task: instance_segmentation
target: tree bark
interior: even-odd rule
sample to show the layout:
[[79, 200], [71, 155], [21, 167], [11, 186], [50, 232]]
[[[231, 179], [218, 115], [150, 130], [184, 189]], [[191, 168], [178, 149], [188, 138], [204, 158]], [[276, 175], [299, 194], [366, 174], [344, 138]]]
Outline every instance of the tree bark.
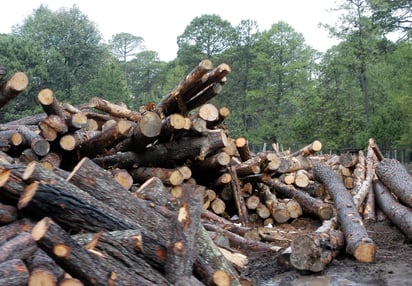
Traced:
[[314, 165], [314, 174], [316, 179], [325, 184], [336, 206], [338, 218], [344, 232], [346, 243], [346, 252], [354, 256], [359, 262], [373, 262], [375, 258], [376, 250], [375, 244], [373, 242], [368, 236], [368, 234], [363, 224], [362, 219], [353, 202], [352, 197], [349, 192], [344, 186], [342, 182], [329, 166], [323, 163], [318, 163]]

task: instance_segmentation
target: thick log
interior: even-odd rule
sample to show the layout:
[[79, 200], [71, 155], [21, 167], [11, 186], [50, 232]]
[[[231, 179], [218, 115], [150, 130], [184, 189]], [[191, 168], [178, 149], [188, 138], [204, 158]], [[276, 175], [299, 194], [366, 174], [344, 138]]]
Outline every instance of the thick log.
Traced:
[[167, 258], [165, 268], [165, 275], [168, 280], [175, 284], [183, 277], [190, 281], [193, 271], [193, 265], [197, 252], [197, 236], [200, 223], [200, 218], [205, 188], [203, 187], [184, 184], [182, 187], [182, 195], [178, 198], [180, 203], [177, 213], [176, 219], [171, 225], [171, 239], [168, 243], [167, 252]]
[[187, 109], [190, 110], [194, 109], [205, 104], [209, 101], [216, 96], [221, 93], [222, 89], [222, 85], [219, 83], [213, 83], [208, 86], [200, 92], [194, 97], [189, 101], [187, 103]]
[[19, 259], [23, 260], [31, 256], [38, 248], [37, 244], [29, 232], [22, 232], [8, 241], [1, 245], [0, 246], [0, 263], [8, 260], [15, 259]]
[[235, 143], [240, 157], [242, 162], [244, 162], [252, 158], [252, 156], [251, 152], [249, 148], [248, 141], [245, 137], [240, 137], [235, 140]]
[[351, 196], [349, 192], [345, 187], [342, 182], [329, 166], [323, 163], [318, 163], [314, 165], [314, 174], [316, 179], [325, 184], [335, 204], [339, 221], [342, 227], [345, 236], [346, 244], [346, 252], [354, 256], [359, 262], [374, 262], [376, 251], [375, 243], [369, 237], [361, 217], [354, 204]]
[[324, 220], [321, 227], [320, 227], [314, 232], [299, 236], [292, 241], [291, 248], [290, 262], [296, 269], [303, 270], [307, 270], [313, 272], [319, 272], [325, 270], [326, 266], [331, 263], [334, 258], [341, 253], [345, 245], [345, 240], [343, 232], [337, 229], [337, 223], [336, 219]]
[[28, 143], [35, 153], [36, 154], [40, 156], [45, 156], [50, 150], [50, 143], [38, 134], [29, 129], [28, 127], [23, 125], [24, 126], [20, 126], [17, 130], [24, 138]]
[[160, 117], [157, 113], [153, 112], [145, 112], [139, 121], [133, 129], [131, 133], [132, 133], [132, 141], [131, 146], [133, 147], [129, 150], [133, 150], [137, 152], [141, 152], [145, 150], [146, 146], [152, 143], [159, 137], [162, 127], [162, 121]]
[[278, 179], [271, 178], [270, 176], [262, 176], [261, 181], [266, 184], [277, 193], [285, 197], [294, 199], [298, 202], [302, 209], [303, 213], [314, 215], [322, 220], [326, 220], [331, 218], [333, 214], [333, 209], [332, 205], [325, 203], [319, 199], [312, 197], [308, 194], [295, 188], [294, 186], [281, 183]]
[[40, 91], [37, 97], [38, 101], [41, 105], [44, 111], [47, 115], [52, 115], [52, 114], [56, 115], [62, 119], [66, 118], [65, 117], [64, 110], [61, 104], [56, 97], [54, 92], [52, 89], [46, 88], [41, 90]]
[[[159, 270], [155, 268], [148, 262], [147, 258], [141, 255], [141, 233], [137, 230], [125, 230], [123, 231], [102, 232], [97, 235], [98, 240], [96, 245], [92, 249], [95, 253], [99, 253], [113, 264], [116, 265], [120, 265], [130, 272], [145, 278], [153, 283], [158, 283], [162, 285], [169, 285], [170, 283]], [[87, 246], [96, 239], [96, 233], [82, 233], [71, 236], [75, 241], [86, 248], [91, 248]]]
[[135, 277], [131, 277], [114, 265], [109, 265], [106, 260], [90, 253], [73, 239], [60, 227], [51, 219], [46, 217], [35, 225], [32, 231], [32, 235], [42, 249], [61, 267], [72, 276], [79, 279], [89, 285], [110, 285], [116, 283], [116, 285], [130, 285]]
[[4, 81], [0, 86], [0, 107], [4, 106], [5, 105], [14, 98], [20, 94], [27, 88], [29, 81], [28, 77], [27, 76], [24, 72], [16, 72]]
[[29, 277], [29, 272], [25, 264], [22, 260], [18, 259], [13, 259], [0, 263], [0, 285], [14, 286], [18, 286], [27, 285]]
[[396, 226], [404, 233], [408, 240], [412, 240], [412, 210], [398, 202], [392, 195], [388, 188], [383, 185], [379, 180], [374, 180], [373, 183], [374, 192], [377, 205]]
[[183, 137], [178, 140], [167, 143], [159, 144], [154, 145], [146, 149], [144, 153], [139, 154], [130, 151], [93, 159], [95, 163], [106, 168], [111, 167], [125, 168], [128, 169], [134, 166], [135, 164], [139, 166], [150, 165], [152, 161], [157, 163], [160, 167], [175, 166], [177, 162], [192, 158], [204, 159], [209, 154], [227, 145], [227, 138], [223, 130], [209, 131], [206, 136], [198, 137]]
[[409, 207], [412, 207], [412, 177], [405, 168], [398, 160], [385, 158], [376, 165], [376, 173], [378, 177], [385, 186], [398, 197], [400, 201]]

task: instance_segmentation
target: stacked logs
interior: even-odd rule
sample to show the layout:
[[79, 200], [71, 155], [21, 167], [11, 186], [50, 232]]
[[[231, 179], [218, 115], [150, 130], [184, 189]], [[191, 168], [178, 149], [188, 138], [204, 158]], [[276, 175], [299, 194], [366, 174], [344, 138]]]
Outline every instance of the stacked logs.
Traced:
[[[298, 269], [321, 271], [343, 249], [361, 262], [373, 262], [376, 250], [373, 241], [368, 237], [363, 221], [375, 219], [374, 194], [380, 209], [411, 239], [410, 214], [411, 195], [399, 181], [407, 181], [409, 177], [395, 161], [383, 158], [375, 142], [371, 140], [366, 158], [363, 154], [319, 155], [323, 144], [317, 140], [295, 152], [280, 151], [275, 144], [272, 151], [251, 152], [246, 137], [230, 138], [225, 121], [230, 112], [226, 107], [218, 108], [208, 101], [221, 92], [231, 67], [223, 63], [214, 68], [209, 60], [202, 60], [160, 103], [143, 106], [137, 111], [95, 96], [86, 104], [75, 106], [59, 101], [52, 89], [42, 89], [36, 97], [44, 112], [0, 125], [0, 285], [238, 285], [251, 283], [243, 275], [249, 251], [262, 251], [276, 255], [291, 244], [290, 262]], [[314, 232], [288, 238], [274, 227], [291, 222], [306, 215], [324, 224]], [[1, 81], [0, 104], [4, 105], [24, 90], [28, 83], [21, 72]]]

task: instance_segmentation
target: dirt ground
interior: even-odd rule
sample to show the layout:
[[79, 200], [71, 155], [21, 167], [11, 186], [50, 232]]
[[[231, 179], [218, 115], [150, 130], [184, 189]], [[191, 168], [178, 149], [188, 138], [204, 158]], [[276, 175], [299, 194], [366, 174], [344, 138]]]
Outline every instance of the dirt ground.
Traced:
[[[376, 260], [372, 263], [362, 263], [358, 262], [353, 258], [344, 254], [334, 259], [326, 268], [322, 273], [313, 273], [297, 271], [289, 264], [288, 257], [283, 255], [275, 256], [262, 253], [256, 253], [250, 256], [248, 267], [242, 275], [249, 278], [255, 286], [331, 286], [329, 285], [340, 286], [382, 285], [395, 286], [412, 285], [412, 243], [406, 239], [404, 235], [389, 221], [385, 221], [377, 222], [366, 226], [369, 235], [374, 241], [377, 247]], [[303, 232], [314, 230], [318, 225], [314, 222], [307, 219], [297, 221], [289, 226]]]

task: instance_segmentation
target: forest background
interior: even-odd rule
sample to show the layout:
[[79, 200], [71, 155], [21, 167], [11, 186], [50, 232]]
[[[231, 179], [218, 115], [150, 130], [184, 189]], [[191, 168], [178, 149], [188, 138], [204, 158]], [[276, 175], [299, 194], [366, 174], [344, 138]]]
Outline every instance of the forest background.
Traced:
[[115, 34], [107, 44], [96, 26], [77, 6], [52, 11], [42, 4], [8, 34], [0, 34], [0, 63], [6, 67], [8, 76], [17, 71], [25, 71], [30, 79], [29, 89], [0, 110], [0, 122], [6, 122], [43, 111], [36, 100], [38, 92], [44, 88], [52, 88], [60, 101], [75, 105], [85, 103], [95, 95], [115, 103], [125, 103], [131, 109], [137, 110], [150, 102], [157, 103], [166, 95], [203, 59], [208, 58], [215, 64], [228, 63], [232, 69], [221, 93], [210, 101], [218, 107], [228, 107], [231, 113], [226, 122], [230, 137], [246, 136], [253, 151], [257, 151], [276, 142], [284, 149], [295, 150], [316, 140], [323, 142], [323, 152], [337, 153], [365, 149], [369, 138], [374, 137], [387, 157], [396, 157], [403, 162], [412, 161], [412, 31], [412, 2], [408, 0], [341, 0], [335, 8], [340, 13], [338, 24], [334, 26], [323, 25], [340, 42], [322, 54], [304, 42], [304, 36], [283, 20], [275, 23], [267, 30], [260, 30], [256, 21], [249, 19], [242, 20], [237, 26], [215, 14], [207, 14], [194, 18], [177, 38], [178, 50], [176, 58], [167, 62], [160, 60], [156, 51], [146, 50], [142, 36], [125, 33]]

